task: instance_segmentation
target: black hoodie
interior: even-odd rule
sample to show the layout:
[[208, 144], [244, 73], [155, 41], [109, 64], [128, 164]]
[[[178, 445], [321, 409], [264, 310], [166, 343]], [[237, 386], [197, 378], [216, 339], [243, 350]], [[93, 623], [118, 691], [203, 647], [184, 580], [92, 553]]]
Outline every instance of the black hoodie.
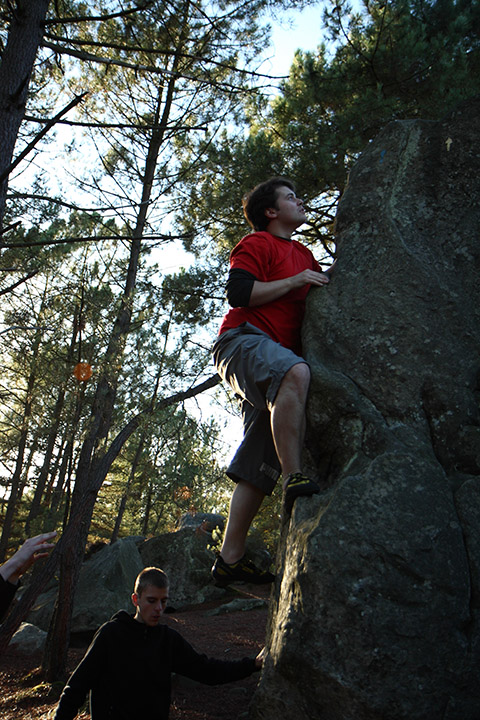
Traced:
[[209, 658], [196, 652], [192, 647], [179, 633], [164, 625], [150, 627], [137, 621], [125, 611], [120, 611], [98, 630], [83, 659], [71, 676], [63, 691], [54, 720], [72, 720], [85, 700], [87, 693], [91, 691], [90, 702], [92, 720], [131, 720], [135, 717], [143, 717], [152, 720], [168, 720], [171, 692], [171, 672], [177, 673], [203, 683], [214, 685], [245, 678], [256, 670], [254, 658], [247, 658], [237, 661], [223, 661]]
[[19, 583], [13, 584], [6, 580], [0, 575], [0, 622], [2, 621], [4, 616], [6, 613], [18, 587], [19, 587]]

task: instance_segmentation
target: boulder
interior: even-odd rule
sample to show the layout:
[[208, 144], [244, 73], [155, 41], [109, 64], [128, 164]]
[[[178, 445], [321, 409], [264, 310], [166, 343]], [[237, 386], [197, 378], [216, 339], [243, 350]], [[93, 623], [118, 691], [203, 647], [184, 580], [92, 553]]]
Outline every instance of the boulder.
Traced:
[[[170, 610], [224, 597], [227, 591], [214, 586], [210, 573], [215, 558], [212, 535], [205, 527], [204, 519], [199, 522], [188, 521], [182, 529], [146, 540], [138, 537], [123, 538], [112, 545], [107, 545], [90, 552], [82, 567], [79, 583], [74, 600], [71, 633], [88, 633], [94, 631], [120, 609], [134, 612], [131, 597], [136, 577], [146, 566], [157, 566], [166, 571], [170, 581]], [[28, 621], [44, 630], [48, 630], [58, 591], [57, 584], [53, 584], [48, 590], [40, 595], [28, 616]], [[247, 546], [249, 553], [259, 566], [268, 567], [271, 562], [271, 557], [261, 540], [261, 534], [254, 530]], [[217, 528], [217, 516], [211, 516]]]
[[205, 616], [213, 616], [235, 612], [242, 612], [247, 611], [267, 608], [267, 601], [261, 598], [237, 598], [205, 612]]
[[[83, 565], [73, 607], [72, 624], [72, 633], [94, 631], [117, 611], [123, 609], [130, 612], [134, 610], [131, 599], [135, 578], [144, 566], [137, 547], [138, 538], [124, 538], [99, 550]], [[53, 588], [40, 596], [28, 617], [29, 621], [43, 629], [48, 630], [58, 589]]]
[[186, 527], [199, 528], [204, 532], [212, 535], [213, 531], [218, 528], [220, 532], [223, 532], [225, 524], [225, 517], [216, 513], [209, 513], [197, 512], [195, 513], [186, 513], [179, 518], [178, 525], [178, 529], [182, 529]]
[[211, 540], [210, 534], [203, 531], [201, 526], [195, 527], [186, 526], [176, 532], [159, 535], [144, 542], [139, 549], [144, 566], [154, 566], [159, 567], [166, 572], [170, 582], [169, 592], [170, 604], [175, 608], [203, 602], [208, 599], [216, 597], [223, 592], [214, 586], [211, 581], [210, 570], [215, 558], [213, 552], [209, 547]]
[[283, 526], [275, 599], [268, 630], [268, 656], [250, 712], [251, 719], [325, 720], [477, 720], [480, 716], [480, 627], [480, 421], [478, 404], [480, 387], [480, 98], [461, 106], [442, 122], [404, 121], [390, 123], [369, 146], [353, 169], [337, 215], [338, 263], [329, 286], [310, 293], [304, 331], [304, 350], [313, 372], [308, 411], [307, 464], [322, 484], [320, 496], [296, 501], [290, 521]]
[[[158, 566], [166, 572], [170, 581], [169, 596], [172, 607], [176, 609], [189, 605], [202, 603], [208, 600], [222, 598], [227, 591], [214, 586], [210, 572], [215, 559], [215, 545], [210, 534], [201, 523], [193, 526], [188, 524], [175, 532], [163, 534], [146, 541], [139, 549], [145, 566]], [[272, 558], [261, 538], [261, 533], [254, 527], [247, 540], [246, 552], [260, 568], [266, 569], [271, 566]]]
[[33, 653], [43, 651], [46, 640], [47, 632], [29, 623], [22, 623], [18, 629], [11, 638], [9, 646], [23, 654], [29, 655]]

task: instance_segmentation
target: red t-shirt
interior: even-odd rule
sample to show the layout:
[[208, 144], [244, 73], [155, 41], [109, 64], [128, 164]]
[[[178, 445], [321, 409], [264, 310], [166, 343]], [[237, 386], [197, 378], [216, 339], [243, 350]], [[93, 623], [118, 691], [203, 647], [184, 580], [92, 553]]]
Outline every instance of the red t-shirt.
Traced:
[[[287, 240], [276, 237], [268, 232], [256, 232], [243, 238], [232, 251], [230, 257], [230, 268], [243, 269], [253, 274], [258, 281], [269, 282], [293, 276], [308, 268], [319, 272], [323, 271], [309, 249], [294, 240]], [[275, 341], [297, 353], [301, 353], [301, 328], [304, 316], [306, 296], [311, 285], [306, 285], [301, 288], [295, 289], [273, 301], [256, 307], [239, 307], [230, 309], [223, 319], [219, 334], [238, 326], [244, 322], [248, 322], [265, 332]]]

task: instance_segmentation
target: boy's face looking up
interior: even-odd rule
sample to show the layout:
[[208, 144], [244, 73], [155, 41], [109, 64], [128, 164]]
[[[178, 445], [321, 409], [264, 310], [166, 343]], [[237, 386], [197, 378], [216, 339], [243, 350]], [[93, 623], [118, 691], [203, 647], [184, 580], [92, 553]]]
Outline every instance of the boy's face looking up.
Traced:
[[136, 609], [136, 613], [134, 619], [148, 626], [153, 627], [157, 626], [164, 611], [168, 600], [168, 588], [158, 588], [151, 584], [146, 586], [144, 590], [139, 594], [135, 593], [132, 594], [132, 601]]
[[275, 196], [275, 206], [265, 210], [265, 215], [269, 221], [275, 220], [288, 230], [292, 232], [306, 221], [306, 215], [302, 200], [296, 196], [295, 192], [287, 186], [280, 186], [276, 189]]

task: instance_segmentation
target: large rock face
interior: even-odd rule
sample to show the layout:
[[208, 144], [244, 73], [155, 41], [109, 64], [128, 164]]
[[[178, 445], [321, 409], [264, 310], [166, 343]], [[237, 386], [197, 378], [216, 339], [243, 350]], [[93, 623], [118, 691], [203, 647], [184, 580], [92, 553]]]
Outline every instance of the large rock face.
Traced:
[[283, 528], [281, 567], [269, 632], [269, 654], [250, 714], [254, 719], [327, 720], [479, 720], [480, 716], [480, 429], [479, 424], [480, 358], [480, 100], [463, 105], [443, 122], [392, 122], [369, 146], [353, 170], [338, 212], [338, 266], [329, 288], [316, 290], [310, 295], [304, 335], [305, 352], [313, 372], [307, 442], [310, 464], [327, 485], [319, 497], [297, 501], [290, 523]]

